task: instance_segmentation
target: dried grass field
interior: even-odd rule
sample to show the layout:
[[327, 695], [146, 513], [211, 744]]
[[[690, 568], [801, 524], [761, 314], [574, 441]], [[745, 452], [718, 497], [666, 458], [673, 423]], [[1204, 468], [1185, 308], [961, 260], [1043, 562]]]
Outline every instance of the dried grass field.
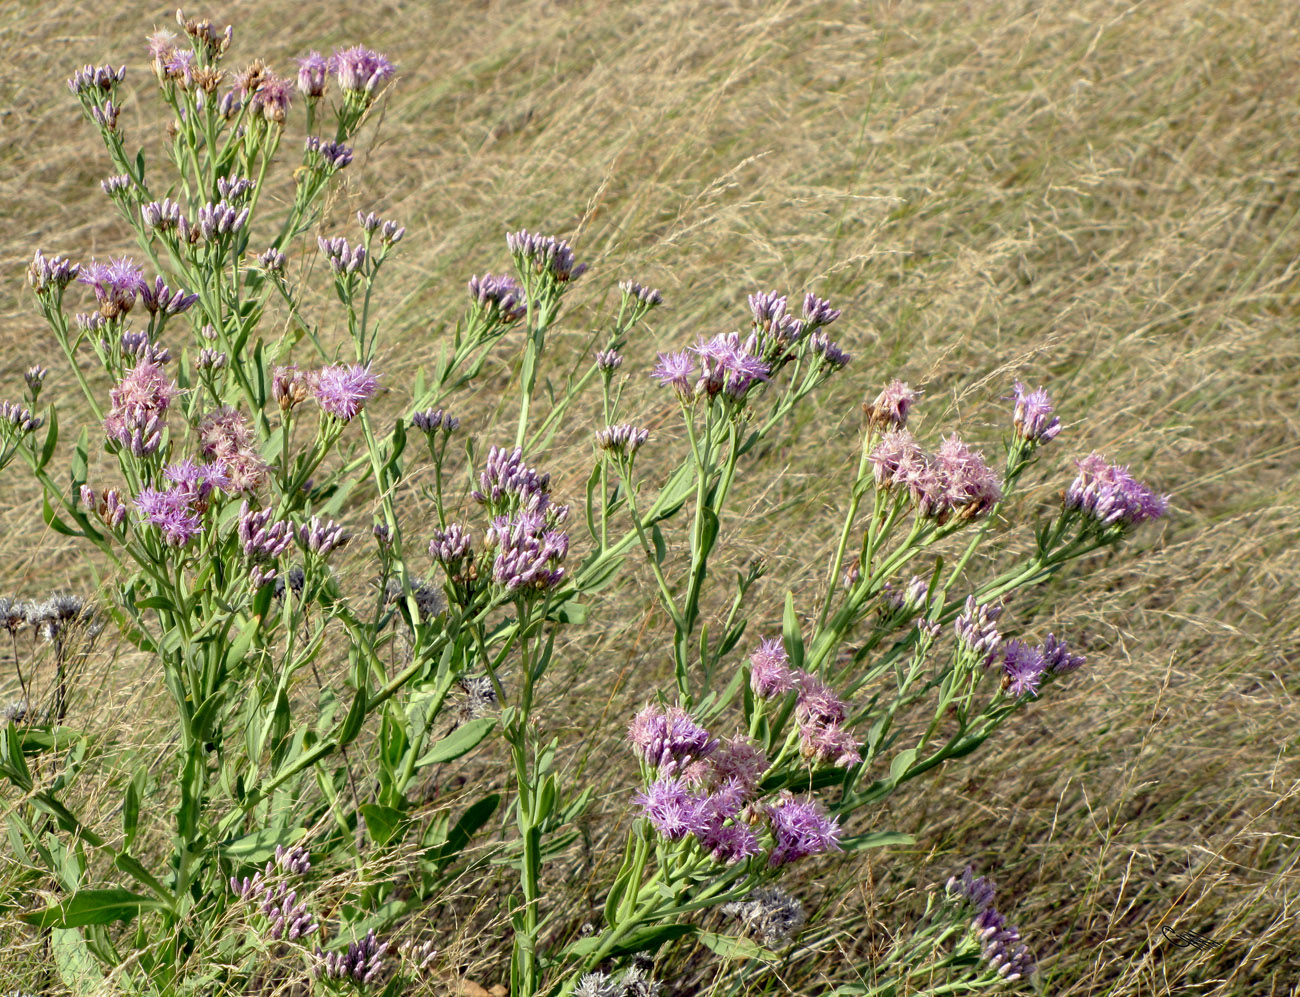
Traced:
[[[1082, 637], [1090, 663], [1016, 717], [981, 752], [918, 781], [875, 816], [871, 828], [909, 832], [917, 843], [813, 864], [796, 885], [811, 915], [801, 951], [743, 993], [821, 995], [827, 962], [862, 968], [924, 909], [923, 893], [968, 863], [994, 877], [1040, 964], [1039, 991], [1054, 995], [1257, 997], [1300, 994], [1300, 796], [1296, 696], [1300, 689], [1300, 164], [1300, 7], [1287, 0], [957, 0], [953, 2], [660, 0], [324, 4], [218, 2], [198, 13], [235, 25], [235, 53], [288, 71], [304, 51], [360, 42], [388, 54], [399, 70], [382, 119], [368, 130], [325, 223], [340, 229], [359, 207], [402, 220], [409, 229], [380, 307], [384, 404], [394, 410], [460, 310], [467, 276], [506, 265], [504, 232], [523, 227], [569, 237], [593, 270], [570, 298], [557, 359], [579, 363], [625, 277], [663, 290], [651, 338], [629, 344], [627, 369], [642, 382], [656, 351], [741, 325], [750, 291], [815, 289], [845, 311], [836, 331], [854, 361], [788, 428], [763, 471], [738, 483], [745, 513], [729, 523], [725, 562], [767, 561], [748, 641], [779, 630], [783, 592], [820, 586], [839, 522], [829, 504], [857, 451], [862, 403], [895, 375], [925, 390], [919, 414], [932, 434], [959, 421], [971, 440], [997, 443], [1016, 378], [1050, 389], [1065, 426], [1034, 496], [1049, 505], [1069, 478], [1068, 457], [1100, 449], [1172, 496], [1171, 515], [1125, 546], [1024, 596], [1051, 627]], [[38, 361], [53, 368], [46, 390], [84, 422], [23, 278], [34, 249], [85, 260], [131, 249], [99, 186], [108, 163], [63, 83], [83, 63], [128, 64], [123, 126], [135, 141], [161, 137], [143, 38], [173, 12], [151, 4], [0, 1], [0, 122], [0, 398]], [[587, 888], [620, 859], [601, 849], [602, 830], [628, 821], [632, 765], [620, 743], [629, 715], [672, 676], [647, 572], [641, 570], [562, 645], [541, 721], [566, 746], [565, 765], [598, 785], [585, 842], [550, 870], [546, 888], [576, 923], [604, 899]], [[102, 644], [71, 696], [70, 721], [97, 734], [110, 761], [127, 751], [157, 755], [171, 736], [152, 707], [163, 687], [146, 662]], [[82, 551], [43, 527], [36, 486], [12, 467], [0, 481], [0, 594], [34, 599], [61, 588], [93, 596], [97, 575]], [[488, 987], [505, 979], [494, 881], [463, 882], [437, 911], [446, 966]], [[576, 411], [545, 457], [557, 494], [579, 496], [590, 467], [593, 409]], [[0, 922], [0, 990], [42, 987], [44, 950], [25, 926]], [[634, 383], [640, 422], [672, 439], [676, 424], [668, 397]], [[457, 406], [487, 448], [503, 392], [482, 390]], [[676, 993], [708, 993], [717, 959], [683, 954]], [[1223, 943], [1207, 951], [1170, 945], [1160, 928], [1173, 922]], [[497, 780], [503, 762], [487, 753], [445, 780]], [[0, 700], [18, 696], [9, 647], [0, 643]], [[511, 357], [499, 355], [487, 383], [506, 388]], [[0, 845], [0, 896], [13, 859]]]

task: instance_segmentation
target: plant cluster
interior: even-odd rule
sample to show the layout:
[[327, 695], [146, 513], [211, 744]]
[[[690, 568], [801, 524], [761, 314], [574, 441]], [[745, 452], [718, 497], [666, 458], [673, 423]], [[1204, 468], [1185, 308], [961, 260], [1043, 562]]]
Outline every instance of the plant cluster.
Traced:
[[[686, 442], [675, 456], [634, 419], [647, 380], [624, 352], [632, 332], [663, 304], [660, 292], [625, 279], [600, 349], [540, 406], [548, 346], [569, 295], [589, 270], [566, 240], [518, 230], [505, 239], [514, 272], [470, 277], [465, 313], [394, 419], [380, 420], [375, 400], [384, 372], [374, 306], [385, 266], [406, 235], [398, 221], [359, 211], [355, 232], [327, 236], [326, 199], [396, 72], [386, 58], [361, 46], [305, 55], [292, 79], [257, 61], [231, 68], [232, 29], [177, 15], [181, 33], [157, 31], [148, 44], [158, 94], [173, 114], [164, 164], [130, 151], [120, 115], [125, 68], [85, 66], [68, 84], [113, 162], [102, 189], [135, 236], [139, 255], [78, 263], [36, 252], [27, 279], [93, 420], [62, 448], [57, 407], [38, 408], [46, 370], [28, 371], [26, 398], [0, 406], [0, 466], [21, 459], [42, 488], [44, 522], [96, 551], [106, 574], [95, 612], [68, 596], [37, 607], [0, 599], [0, 625], [14, 637], [29, 626], [55, 649], [54, 695], [46, 709], [20, 669], [22, 701], [0, 729], [9, 840], [28, 892], [7, 903], [82, 972], [89, 963], [130, 993], [256, 992], [294, 983], [318, 992], [395, 994], [455, 971], [439, 959], [437, 926], [416, 917], [454, 881], [494, 863], [510, 867], [510, 993], [647, 994], [660, 991], [654, 958], [693, 938], [728, 959], [771, 960], [809, 921], [796, 893], [800, 866], [822, 856], [906, 842], [906, 835], [861, 830], [870, 811], [906, 783], [976, 750], [1012, 715], [1084, 662], [1060, 637], [1034, 641], [1004, 614], [1004, 600], [1165, 513], [1166, 500], [1097, 454], [1085, 457], [1025, 556], [991, 577], [973, 578], [976, 552], [1012, 519], [1017, 485], [1062, 430], [1047, 393], [1016, 384], [1001, 470], [954, 432], [930, 449], [907, 428], [919, 394], [896, 380], [865, 406], [860, 447], [822, 592], [787, 593], [780, 625], [753, 619], [752, 590], [764, 567], [740, 572], [721, 620], [705, 611], [734, 486], [794, 410], [852, 361], [828, 333], [842, 313], [817, 295], [751, 294], [747, 327], [659, 354], [649, 377], [675, 400]], [[542, 882], [543, 865], [577, 839], [593, 790], [567, 776], [561, 741], [541, 734], [550, 707], [543, 694], [563, 631], [595, 625], [587, 597], [616, 582], [644, 562], [665, 620], [674, 681], [628, 719], [627, 746], [641, 773], [625, 802], [636, 819], [615, 828], [623, 861], [604, 884], [600, 922], [567, 934]], [[102, 628], [155, 662], [168, 696], [175, 739], [159, 768], [139, 761], [123, 780], [115, 828], [79, 808], [78, 782], [97, 769], [96, 738], [70, 723], [66, 675]], [[1028, 977], [1034, 960], [992, 904], [992, 888], [968, 874], [937, 905], [974, 907], [973, 928], [957, 942], [960, 914], [945, 914], [892, 952], [889, 981], [836, 992], [884, 994], [944, 972], [946, 992], [980, 992]], [[457, 810], [425, 804], [418, 787], [494, 738], [510, 758], [506, 792], [488, 791]], [[579, 397], [594, 390], [601, 400], [584, 495], [561, 494], [540, 466]], [[493, 349], [518, 359], [514, 427], [465, 425], [445, 407], [478, 381]], [[315, 323], [306, 309], [311, 262], [318, 261], [338, 303], [337, 316]], [[300, 114], [306, 126], [286, 198], [266, 196]], [[397, 878], [371, 874], [396, 855], [414, 855], [414, 873]], [[710, 911], [731, 934], [705, 930]]]

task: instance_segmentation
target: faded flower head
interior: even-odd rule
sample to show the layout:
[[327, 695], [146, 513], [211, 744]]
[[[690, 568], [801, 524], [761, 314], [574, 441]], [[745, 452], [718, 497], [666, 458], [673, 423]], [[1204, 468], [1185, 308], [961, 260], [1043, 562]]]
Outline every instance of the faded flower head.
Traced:
[[759, 887], [751, 893], [747, 900], [728, 903], [721, 907], [721, 914], [739, 919], [746, 930], [753, 932], [761, 943], [768, 948], [773, 948], [794, 936], [806, 921], [806, 915], [800, 902], [779, 887]]
[[[427, 623], [446, 609], [446, 601], [439, 587], [421, 578], [410, 577], [411, 594], [415, 600], [419, 616], [418, 622]], [[404, 600], [402, 584], [399, 578], [390, 577], [385, 586], [385, 604], [394, 605]]]
[[935, 456], [935, 464], [943, 482], [945, 502], [966, 519], [986, 515], [1002, 498], [1001, 479], [986, 463], [981, 453], [972, 450], [955, 434], [942, 442]]
[[605, 427], [595, 433], [597, 446], [605, 451], [624, 458], [632, 457], [648, 439], [649, 431], [645, 429], [626, 424]]
[[234, 493], [254, 490], [263, 482], [269, 469], [262, 457], [256, 435], [244, 417], [236, 408], [226, 406], [208, 413], [199, 421], [198, 432], [201, 455], [207, 460], [220, 466], [228, 483], [220, 487]]
[[909, 413], [921, 393], [912, 390], [907, 383], [895, 379], [883, 389], [873, 402], [863, 406], [870, 426], [892, 430], [901, 430], [905, 427]]

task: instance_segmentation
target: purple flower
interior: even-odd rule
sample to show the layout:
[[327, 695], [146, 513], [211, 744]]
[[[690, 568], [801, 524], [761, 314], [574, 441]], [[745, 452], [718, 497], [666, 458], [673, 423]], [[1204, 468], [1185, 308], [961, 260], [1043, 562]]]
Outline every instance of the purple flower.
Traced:
[[293, 82], [269, 72], [264, 75], [251, 99], [251, 106], [254, 111], [260, 110], [264, 118], [270, 122], [283, 125], [294, 94]]
[[168, 382], [161, 364], [147, 357], [129, 371], [110, 393], [111, 407], [104, 424], [106, 435], [137, 456], [143, 456], [154, 452], [160, 444], [167, 409], [177, 390], [173, 383]]
[[801, 744], [801, 753], [808, 759], [846, 768], [863, 761], [859, 749], [862, 743], [855, 738], [851, 732], [837, 723], [804, 723], [798, 725]]
[[1094, 453], [1076, 462], [1079, 474], [1067, 489], [1065, 503], [1067, 509], [1079, 510], [1103, 527], [1119, 524], [1130, 526], [1164, 515], [1168, 508], [1168, 497], [1159, 495], [1132, 477], [1127, 468], [1109, 464], [1102, 455]]
[[1014, 386], [1015, 400], [1013, 423], [1018, 435], [1028, 441], [1039, 445], [1047, 443], [1057, 435], [1062, 428], [1058, 419], [1052, 415], [1053, 409], [1050, 398], [1044, 389], [1028, 391], [1022, 383], [1016, 382]]
[[486, 274], [472, 276], [467, 284], [474, 307], [494, 322], [512, 323], [523, 317], [526, 312], [524, 289], [511, 276]]
[[297, 76], [297, 87], [304, 96], [310, 99], [320, 98], [324, 93], [326, 80], [329, 70], [329, 63], [318, 51], [310, 51], [308, 55], [297, 60], [299, 68]]
[[362, 46], [355, 46], [347, 49], [336, 49], [328, 64], [329, 70], [335, 73], [340, 88], [346, 96], [369, 99], [394, 75], [395, 69], [391, 62], [381, 54]]
[[769, 809], [770, 820], [775, 842], [768, 864], [774, 867], [789, 863], [805, 856], [839, 849], [838, 841], [840, 830], [837, 818], [827, 818], [812, 799], [796, 800], [793, 796], [786, 795]]
[[112, 259], [107, 263], [93, 262], [80, 270], [79, 281], [93, 287], [103, 316], [110, 319], [130, 311], [138, 295], [145, 291], [143, 272], [130, 259], [123, 257]]
[[884, 488], [900, 485], [908, 486], [921, 479], [928, 468], [928, 462], [924, 452], [910, 432], [904, 429], [889, 430], [872, 450], [868, 459], [872, 464], [877, 485]]
[[868, 423], [874, 427], [883, 427], [893, 430], [901, 430], [905, 427], [910, 410], [917, 400], [920, 393], [912, 390], [905, 382], [894, 380], [884, 388], [872, 403], [863, 405], [868, 415]]
[[366, 259], [366, 250], [364, 245], [350, 246], [346, 239], [339, 237], [328, 239], [318, 236], [318, 247], [327, 260], [333, 272], [338, 275], [353, 274], [361, 269]]
[[78, 278], [81, 272], [81, 266], [61, 257], [46, 258], [38, 248], [28, 268], [28, 283], [38, 295], [50, 290], [61, 291], [69, 283]]
[[919, 612], [925, 607], [929, 588], [928, 579], [920, 576], [912, 576], [901, 591], [894, 588], [892, 582], [886, 582], [881, 594], [890, 613], [909, 616]]
[[985, 877], [975, 877], [971, 867], [967, 866], [960, 878], [953, 876], [946, 882], [946, 891], [950, 897], [960, 902], [970, 902], [978, 913], [992, 906], [995, 895], [995, 884]]
[[434, 528], [433, 538], [429, 546], [429, 554], [436, 560], [445, 566], [454, 566], [472, 555], [472, 538], [468, 531], [458, 523], [451, 523], [444, 529]]
[[[764, 343], [771, 345], [773, 353], [782, 353], [788, 344], [801, 338], [805, 324], [787, 313], [787, 297], [774, 291], [755, 293], [748, 295], [748, 302], [753, 318], [754, 331], [761, 336]], [[764, 357], [769, 356], [769, 351], [765, 350]]]
[[377, 390], [378, 378], [370, 372], [369, 366], [339, 364], [320, 369], [313, 378], [313, 390], [318, 403], [325, 412], [346, 423], [360, 413], [365, 403]]
[[796, 705], [796, 718], [802, 724], [829, 725], [842, 723], [847, 717], [847, 707], [843, 700], [818, 677], [808, 672], [801, 670], [794, 674], [798, 690]]
[[621, 457], [632, 457], [648, 439], [649, 431], [645, 429], [626, 424], [605, 427], [595, 433], [597, 446], [601, 449]]
[[296, 365], [281, 365], [274, 368], [272, 379], [272, 396], [281, 411], [289, 411], [306, 399], [311, 389], [311, 380], [308, 374], [299, 370]]
[[273, 509], [255, 510], [246, 500], [242, 503], [237, 532], [246, 558], [255, 565], [264, 565], [272, 563], [285, 552], [293, 541], [295, 534], [294, 524], [288, 521], [273, 521]]
[[125, 65], [115, 70], [110, 65], [98, 66], [87, 65], [75, 72], [67, 82], [68, 87], [74, 94], [111, 95], [125, 78]]
[[440, 409], [427, 409], [412, 416], [411, 421], [414, 427], [426, 433], [435, 433], [440, 429], [447, 435], [459, 428], [460, 422], [459, 418], [446, 414]]
[[223, 468], [218, 464], [201, 464], [187, 458], [180, 462], [169, 465], [164, 471], [164, 477], [190, 494], [192, 500], [200, 504], [205, 503], [214, 488], [229, 489], [230, 483]]
[[1030, 646], [1019, 640], [1011, 640], [1004, 645], [1002, 667], [1003, 671], [1002, 688], [1012, 696], [1036, 695], [1046, 669], [1046, 664], [1042, 650]]
[[553, 236], [543, 236], [522, 231], [507, 234], [507, 246], [521, 272], [530, 269], [539, 274], [545, 274], [558, 284], [568, 283], [580, 277], [588, 268], [586, 263], [576, 263], [572, 247], [567, 241], [560, 240]]
[[[990, 967], [1006, 980], [1011, 981], [1031, 975], [1035, 970], [1034, 959], [1024, 944], [1017, 929], [1007, 923], [1006, 917], [989, 904], [978, 911], [971, 924], [971, 931], [981, 942], [981, 954]], [[991, 895], [992, 884], [988, 888]]]
[[1086, 663], [1086, 658], [1082, 655], [1072, 654], [1066, 643], [1050, 633], [1040, 649], [1042, 653], [1047, 671], [1053, 674], [1064, 674], [1077, 669]]
[[493, 566], [493, 580], [508, 592], [540, 593], [558, 586], [564, 577], [565, 569], [560, 566], [567, 555], [569, 539], [566, 532], [548, 528], [546, 516], [539, 511], [520, 509], [513, 517], [499, 516], [488, 530], [486, 544], [498, 550]]
[[353, 153], [352, 149], [340, 143], [332, 141], [322, 141], [318, 136], [309, 136], [305, 143], [307, 165], [321, 171], [334, 172], [342, 169], [352, 162]]
[[954, 627], [958, 642], [976, 656], [986, 663], [996, 657], [1001, 643], [1001, 636], [996, 627], [996, 622], [1002, 612], [1002, 606], [993, 604], [979, 605], [972, 593], [966, 600], [963, 613], [955, 620]]
[[162, 276], [157, 276], [153, 284], [144, 283], [140, 292], [141, 302], [151, 314], [175, 315], [186, 311], [198, 301], [198, 294], [189, 294], [182, 290], [172, 291], [164, 282]]
[[704, 823], [703, 828], [695, 832], [702, 848], [718, 863], [732, 864], [748, 857], [760, 854], [761, 848], [758, 837], [747, 825], [731, 820], [736, 811], [732, 810], [728, 801], [720, 801], [714, 797], [707, 797], [701, 801], [699, 813]]
[[811, 292], [806, 292], [802, 311], [804, 326], [806, 331], [831, 324], [841, 316], [841, 310], [832, 308], [827, 300], [821, 299]]
[[101, 180], [101, 188], [109, 197], [114, 198], [124, 195], [131, 187], [131, 178], [125, 174], [116, 174]]
[[194, 495], [186, 486], [177, 484], [163, 491], [148, 487], [143, 489], [136, 499], [136, 506], [146, 521], [160, 530], [168, 544], [182, 548], [203, 530], [201, 516], [191, 505]]
[[742, 398], [756, 382], [770, 380], [770, 367], [757, 355], [760, 348], [755, 334], [742, 342], [737, 332], [728, 334], [720, 334], [707, 341], [702, 340], [690, 350], [702, 359], [703, 371], [695, 389], [697, 394], [707, 394], [710, 398], [720, 392], [734, 399]]
[[509, 514], [520, 508], [544, 513], [554, 508], [553, 521], [559, 523], [567, 512], [567, 507], [552, 507], [549, 498], [550, 475], [528, 467], [523, 461], [521, 448], [516, 447], [511, 451], [491, 446], [486, 466], [480, 475], [480, 487], [471, 493], [471, 497], [498, 514]]
[[670, 774], [683, 771], [691, 762], [709, 756], [718, 746], [718, 741], [712, 738], [707, 730], [696, 723], [686, 711], [676, 706], [664, 710], [652, 705], [646, 707], [636, 715], [629, 726], [628, 739], [637, 755], [648, 764]]
[[376, 981], [384, 969], [383, 957], [389, 949], [389, 942], [379, 943], [372, 928], [361, 941], [350, 943], [346, 951], [329, 953], [318, 947], [315, 952], [316, 962], [314, 973], [317, 978], [346, 979], [355, 983], [368, 984]]
[[638, 309], [647, 311], [661, 304], [663, 299], [661, 293], [655, 289], [648, 288], [635, 281], [621, 281], [619, 285], [620, 292], [627, 298], [636, 302]]
[[650, 376], [659, 380], [662, 385], [671, 386], [683, 397], [690, 397], [696, 377], [696, 365], [690, 351], [658, 353], [658, 361]]
[[711, 790], [734, 795], [738, 803], [751, 796], [768, 765], [768, 760], [760, 747], [747, 739], [728, 739], [703, 758], [690, 762], [685, 768], [686, 779], [691, 782]]
[[826, 366], [833, 370], [840, 370], [851, 361], [851, 355], [841, 349], [839, 345], [830, 339], [824, 332], [819, 330], [811, 335], [810, 346], [813, 352], [820, 356]]
[[750, 656], [751, 675], [750, 680], [753, 691], [762, 698], [769, 698], [789, 692], [795, 685], [795, 677], [789, 666], [789, 659], [781, 638], [762, 639], [758, 648]]
[[659, 833], [669, 840], [679, 840], [690, 835], [707, 834], [708, 826], [707, 818], [702, 811], [702, 800], [690, 792], [683, 780], [669, 776], [660, 779], [653, 783], [643, 792], [638, 792], [633, 798], [634, 803], [642, 808], [644, 816], [648, 818]]
[[969, 448], [955, 434], [943, 441], [935, 457], [935, 465], [943, 481], [945, 501], [965, 518], [975, 518], [986, 514], [1003, 498], [999, 476], [988, 467], [980, 453]]
[[326, 556], [333, 550], [343, 546], [350, 540], [350, 536], [345, 532], [342, 526], [331, 520], [325, 521], [313, 515], [307, 522], [298, 528], [298, 539], [302, 546], [309, 552], [322, 557]]
[[620, 367], [623, 361], [623, 356], [615, 349], [611, 348], [596, 353], [594, 358], [597, 368], [603, 373], [609, 374]]

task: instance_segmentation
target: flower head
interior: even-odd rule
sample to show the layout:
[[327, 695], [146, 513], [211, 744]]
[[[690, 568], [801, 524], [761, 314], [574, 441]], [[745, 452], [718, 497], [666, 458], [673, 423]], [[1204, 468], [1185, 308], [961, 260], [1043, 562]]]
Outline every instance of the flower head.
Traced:
[[963, 613], [955, 620], [954, 628], [958, 642], [972, 654], [986, 663], [995, 658], [1001, 645], [1001, 636], [995, 624], [1002, 612], [1002, 606], [995, 604], [978, 604], [974, 595], [969, 595], [966, 601]]
[[372, 99], [374, 95], [395, 74], [395, 68], [389, 60], [379, 53], [362, 46], [355, 46], [345, 49], [336, 49], [327, 66], [336, 76], [339, 87], [345, 95], [353, 98]]
[[227, 482], [218, 486], [233, 493], [255, 490], [264, 480], [268, 471], [255, 434], [242, 414], [234, 407], [223, 407], [206, 414], [199, 422], [198, 431], [201, 455], [207, 460], [219, 465]]
[[1049, 633], [1040, 650], [1042, 654], [1047, 671], [1053, 674], [1065, 674], [1081, 667], [1086, 663], [1086, 658], [1082, 655], [1072, 654], [1066, 642]]
[[1058, 419], [1052, 415], [1053, 409], [1050, 398], [1044, 389], [1029, 391], [1020, 381], [1014, 384], [1015, 403], [1013, 421], [1017, 434], [1025, 440], [1041, 445], [1048, 442], [1056, 436], [1062, 428]]
[[673, 387], [682, 397], [690, 398], [696, 378], [696, 365], [690, 351], [678, 351], [680, 352], [659, 353], [657, 363], [650, 375], [660, 381], [661, 385]]
[[1010, 696], [1037, 695], [1039, 685], [1046, 670], [1046, 662], [1041, 649], [1030, 646], [1019, 640], [1011, 640], [1006, 643], [1003, 649], [1002, 668], [1003, 672], [1002, 687]]
[[966, 519], [986, 515], [1002, 498], [1001, 479], [984, 461], [982, 454], [969, 448], [955, 434], [943, 441], [935, 456], [935, 466], [943, 482], [945, 502]]
[[1130, 526], [1164, 515], [1168, 508], [1168, 498], [1156, 493], [1133, 477], [1126, 467], [1110, 464], [1100, 454], [1094, 453], [1076, 462], [1079, 473], [1066, 492], [1065, 508], [1079, 510], [1103, 527], [1119, 524]]
[[474, 308], [494, 322], [512, 323], [523, 317], [526, 312], [525, 295], [524, 290], [515, 279], [507, 275], [488, 274], [472, 276], [467, 284]]
[[557, 284], [565, 284], [579, 278], [588, 268], [586, 263], [577, 263], [571, 245], [566, 241], [521, 230], [507, 235], [507, 246], [521, 271], [531, 270], [539, 274], [546, 275]]
[[648, 439], [649, 431], [645, 429], [626, 424], [621, 424], [607, 427], [596, 432], [596, 444], [601, 449], [621, 457], [632, 457]]
[[329, 68], [328, 60], [320, 53], [312, 50], [308, 55], [297, 60], [298, 65], [297, 84], [298, 90], [309, 99], [315, 99], [323, 96]]
[[146, 288], [142, 270], [129, 259], [121, 256], [104, 263], [94, 261], [81, 269], [78, 279], [94, 288], [102, 316], [110, 319], [130, 311], [138, 297]]
[[811, 798], [800, 800], [786, 794], [769, 809], [770, 821], [776, 844], [769, 857], [769, 865], [774, 867], [789, 863], [805, 856], [839, 849], [838, 839], [841, 833], [837, 818], [828, 818]]
[[669, 774], [681, 772], [693, 761], [709, 756], [718, 746], [718, 741], [704, 728], [695, 722], [686, 711], [676, 705], [665, 710], [651, 704], [639, 712], [629, 726], [628, 739], [636, 753], [648, 764]]
[[167, 543], [176, 547], [183, 547], [202, 531], [202, 521], [200, 513], [193, 507], [195, 496], [191, 489], [181, 484], [173, 484], [170, 488], [163, 490], [145, 487], [136, 498], [136, 505], [144, 520], [161, 531]]
[[323, 368], [314, 377], [313, 390], [318, 403], [325, 412], [344, 422], [349, 421], [359, 413], [368, 399], [374, 394], [378, 386], [378, 377], [370, 372], [369, 366], [339, 364]]
[[361, 941], [350, 943], [346, 950], [327, 953], [321, 948], [316, 948], [314, 973], [317, 978], [345, 979], [354, 983], [367, 984], [378, 981], [385, 968], [383, 958], [389, 947], [389, 942], [379, 942], [372, 928]]
[[264, 75], [251, 99], [251, 106], [254, 111], [259, 111], [267, 121], [281, 125], [285, 123], [287, 112], [292, 101], [294, 92], [294, 84], [289, 80], [269, 72]]
[[155, 452], [160, 444], [167, 409], [177, 390], [175, 384], [168, 381], [161, 364], [152, 359], [145, 358], [135, 365], [110, 392], [111, 407], [104, 424], [107, 436], [136, 455], [142, 456]]
[[807, 920], [801, 902], [779, 887], [760, 887], [752, 892], [746, 900], [729, 902], [721, 907], [722, 915], [739, 919], [747, 930], [752, 931], [763, 945], [772, 948], [793, 936]]
[[759, 646], [750, 656], [751, 673], [750, 678], [752, 690], [760, 697], [769, 698], [789, 692], [795, 685], [795, 675], [789, 667], [789, 659], [781, 637], [763, 639]]
[[679, 840], [690, 835], [706, 833], [708, 828], [707, 818], [701, 808], [702, 800], [690, 792], [683, 779], [667, 776], [651, 784], [646, 790], [635, 795], [633, 801], [643, 812], [659, 833], [670, 840]]
[[863, 408], [867, 412], [869, 424], [875, 427], [897, 430], [901, 430], [905, 427], [909, 413], [921, 393], [912, 390], [907, 383], [896, 379], [888, 384], [871, 404], [864, 404]]

